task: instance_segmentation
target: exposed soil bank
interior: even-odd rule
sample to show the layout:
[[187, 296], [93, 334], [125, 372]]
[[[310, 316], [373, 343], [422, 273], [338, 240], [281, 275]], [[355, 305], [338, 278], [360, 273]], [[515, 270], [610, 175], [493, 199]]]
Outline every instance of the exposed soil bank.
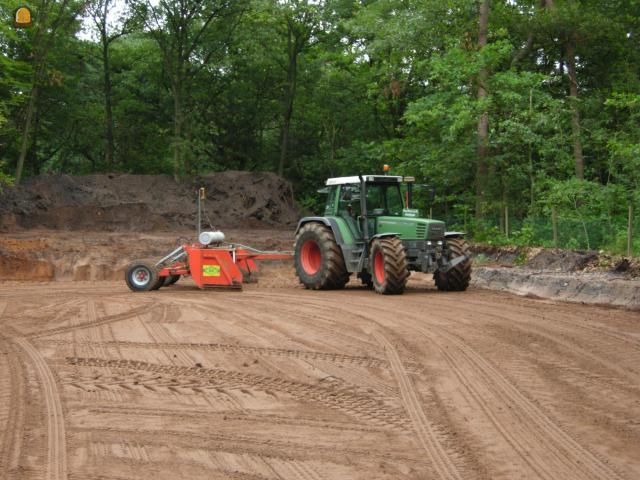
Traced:
[[537, 271], [526, 269], [481, 267], [474, 270], [471, 283], [476, 287], [509, 292], [517, 294], [542, 298], [591, 304], [608, 305], [640, 310], [640, 281], [623, 277], [619, 275], [598, 273], [575, 273], [571, 275], [560, 273]]
[[[126, 267], [132, 260], [140, 258], [159, 259], [178, 245], [195, 241], [194, 231], [184, 230], [173, 233], [161, 232], [142, 234], [127, 232], [114, 233], [98, 232], [60, 232], [48, 230], [30, 231], [0, 235], [0, 280], [31, 281], [54, 280], [73, 281], [122, 280]], [[615, 272], [621, 261], [598, 256], [593, 253], [533, 249], [526, 253], [504, 249], [487, 254], [485, 250], [478, 253], [476, 248], [476, 259], [486, 263], [476, 262], [472, 276], [472, 285], [476, 287], [510, 292], [523, 295], [590, 304], [604, 304], [640, 310], [640, 280], [635, 276], [633, 263], [625, 272]], [[224, 229], [228, 242], [248, 244], [260, 249], [287, 251], [292, 250], [294, 235], [292, 228], [277, 229]], [[277, 278], [276, 287], [297, 287], [298, 283], [292, 267], [287, 263], [272, 269], [271, 264], [264, 264], [261, 283], [271, 285]], [[414, 280], [426, 285], [431, 285], [431, 275], [413, 274]], [[525, 259], [525, 266], [512, 267], [517, 258]], [[360, 284], [354, 277], [349, 285]]]
[[[137, 234], [129, 232], [116, 233], [96, 232], [62, 232], [39, 230], [18, 233], [0, 235], [0, 280], [72, 280], [76, 281], [95, 280], [120, 280], [124, 278], [124, 272], [127, 266], [132, 260], [145, 258], [152, 259], [159, 259], [181, 244], [195, 242], [195, 232], [186, 230], [170, 234], [164, 233]], [[292, 250], [293, 234], [292, 230], [261, 229], [244, 231], [225, 229], [226, 240], [233, 243], [242, 243], [266, 250]]]
[[29, 178], [21, 187], [7, 188], [0, 195], [0, 231], [10, 232], [19, 229], [47, 228], [60, 230], [127, 231], [141, 232], [195, 228], [196, 220], [196, 192], [201, 186], [206, 189], [204, 225], [212, 224], [218, 227], [260, 228], [295, 224], [300, 214], [293, 198], [291, 184], [273, 173], [227, 171], [183, 180], [178, 184], [168, 175], [134, 175], [120, 174], [77, 176], [60, 175]]

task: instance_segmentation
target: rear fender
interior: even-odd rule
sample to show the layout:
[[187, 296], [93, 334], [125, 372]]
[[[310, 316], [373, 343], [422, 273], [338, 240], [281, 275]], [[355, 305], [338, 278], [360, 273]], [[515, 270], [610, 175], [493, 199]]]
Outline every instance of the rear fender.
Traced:
[[306, 224], [315, 222], [316, 223], [320, 223], [330, 228], [336, 240], [336, 243], [342, 247], [344, 244], [344, 240], [338, 225], [334, 219], [325, 217], [305, 217], [299, 220], [295, 233], [297, 235], [300, 229]]
[[327, 218], [325, 217], [305, 217], [301, 219], [300, 219], [297, 225], [295, 233], [296, 235], [302, 227], [303, 226], [308, 223], [315, 222], [321, 223], [327, 226], [331, 226]]
[[[363, 245], [362, 241], [346, 238], [342, 235], [339, 223], [335, 218], [329, 217], [304, 217], [298, 223], [296, 230], [296, 235], [304, 225], [315, 222], [326, 226], [331, 229], [335, 239], [342, 252], [346, 267], [349, 273], [359, 272], [363, 271], [363, 267], [365, 262], [369, 245]], [[391, 233], [387, 233], [374, 236], [371, 240], [376, 238], [397, 236], [399, 234]]]

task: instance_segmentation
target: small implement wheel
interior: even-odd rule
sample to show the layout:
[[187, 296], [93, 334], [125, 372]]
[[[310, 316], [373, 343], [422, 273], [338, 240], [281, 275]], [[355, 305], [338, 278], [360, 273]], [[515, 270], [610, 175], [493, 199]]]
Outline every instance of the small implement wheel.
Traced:
[[378, 238], [372, 242], [370, 253], [370, 263], [371, 277], [375, 292], [381, 294], [402, 294], [405, 288], [409, 274], [405, 250], [399, 237]]
[[463, 255], [467, 257], [465, 260], [446, 272], [438, 271], [434, 272], [434, 279], [437, 288], [442, 291], [463, 291], [467, 289], [469, 285], [471, 277], [471, 264], [470, 251], [467, 242], [461, 238], [453, 238], [447, 240], [447, 245], [449, 252], [449, 261]]
[[165, 277], [164, 278], [163, 285], [161, 286], [166, 287], [174, 284], [180, 279], [180, 275], [169, 275]]
[[159, 288], [157, 285], [161, 279], [158, 277], [158, 273], [153, 263], [145, 260], [137, 260], [130, 264], [125, 273], [125, 280], [129, 289], [135, 292], [149, 291]]
[[295, 265], [296, 273], [301, 283], [308, 289], [342, 289], [348, 281], [349, 277], [342, 254], [341, 250], [329, 228], [319, 223], [313, 222], [304, 225], [299, 231], [295, 243]]

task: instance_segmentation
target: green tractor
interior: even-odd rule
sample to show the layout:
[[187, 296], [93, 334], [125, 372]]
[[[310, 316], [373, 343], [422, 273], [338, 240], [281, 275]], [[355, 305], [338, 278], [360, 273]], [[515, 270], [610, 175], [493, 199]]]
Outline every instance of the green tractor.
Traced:
[[471, 259], [468, 246], [462, 232], [446, 232], [444, 222], [420, 217], [419, 211], [412, 208], [414, 178], [388, 175], [368, 175], [328, 179], [322, 192], [328, 194], [323, 217], [303, 217], [297, 225], [295, 247], [295, 265], [297, 276], [307, 289], [339, 289], [344, 287], [352, 273], [356, 273], [361, 282], [381, 294], [402, 294], [411, 270], [433, 274], [437, 289], [447, 291], [465, 291], [469, 285], [471, 274]]

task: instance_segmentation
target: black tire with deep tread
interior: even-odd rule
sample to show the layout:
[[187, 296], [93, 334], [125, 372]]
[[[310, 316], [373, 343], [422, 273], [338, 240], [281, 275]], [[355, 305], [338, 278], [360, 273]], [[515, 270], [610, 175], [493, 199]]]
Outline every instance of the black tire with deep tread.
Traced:
[[435, 284], [440, 291], [465, 291], [469, 285], [471, 277], [471, 259], [469, 247], [466, 241], [462, 238], [447, 239], [447, 245], [449, 252], [449, 260], [466, 254], [467, 259], [446, 272], [436, 271], [434, 275]]
[[180, 275], [169, 275], [165, 277], [164, 278], [163, 285], [161, 286], [166, 287], [174, 284], [180, 279]]
[[[321, 290], [338, 289], [342, 289], [349, 280], [350, 275], [347, 271], [341, 248], [337, 243], [330, 228], [318, 222], [310, 222], [301, 227], [296, 237], [295, 244], [295, 253], [294, 260], [296, 273], [301, 283], [308, 289]], [[302, 266], [300, 259], [300, 251], [303, 244], [308, 240], [312, 240], [316, 242], [321, 252], [321, 264], [320, 268], [316, 274], [312, 275], [307, 274]]]
[[[371, 245], [370, 254], [370, 266], [373, 288], [376, 293], [388, 295], [403, 293], [409, 276], [408, 264], [404, 247], [401, 240], [397, 237], [386, 237], [374, 240]], [[380, 249], [382, 253], [384, 265], [384, 281], [379, 283], [374, 271], [373, 263], [376, 254]]]
[[[164, 279], [158, 276], [158, 272], [153, 262], [145, 260], [135, 260], [129, 264], [125, 273], [125, 281], [130, 290], [137, 292], [151, 291], [159, 288], [159, 284], [163, 283]], [[134, 282], [132, 278], [134, 271], [140, 268], [143, 268], [147, 270], [149, 274], [149, 281], [144, 285], [139, 285]]]
[[165, 278], [166, 277], [158, 277], [157, 281], [156, 282], [151, 289], [153, 292], [153, 290], [157, 290], [164, 286]]

